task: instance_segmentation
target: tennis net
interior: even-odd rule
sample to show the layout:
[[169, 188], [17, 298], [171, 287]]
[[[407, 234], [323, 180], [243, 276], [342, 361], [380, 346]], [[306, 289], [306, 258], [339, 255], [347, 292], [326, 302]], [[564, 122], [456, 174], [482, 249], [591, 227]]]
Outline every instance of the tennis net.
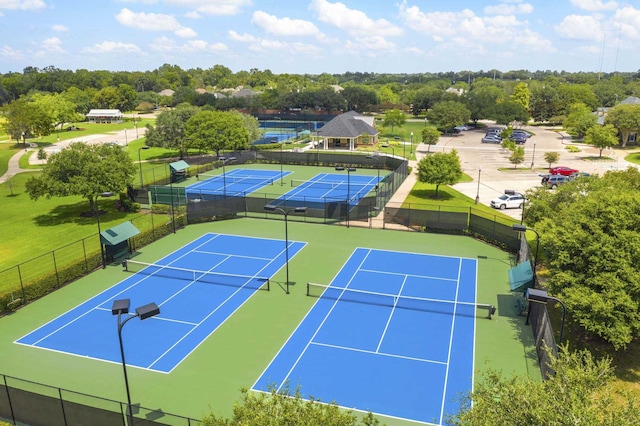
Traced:
[[346, 181], [315, 181], [307, 180], [291, 179], [291, 187], [297, 187], [302, 186], [311, 188], [334, 189], [340, 188], [345, 190], [349, 187], [350, 192], [360, 192], [365, 189], [368, 192], [374, 188], [375, 188], [375, 184], [367, 184], [349, 183]]
[[275, 178], [256, 176], [228, 176], [224, 177], [224, 179], [222, 175], [214, 175], [201, 173], [197, 175], [197, 179], [212, 179], [220, 181], [223, 181], [227, 184], [237, 183], [246, 184], [268, 184], [273, 185]]
[[269, 278], [249, 275], [231, 274], [189, 269], [166, 265], [162, 265], [131, 260], [126, 260], [123, 264], [126, 271], [145, 275], [181, 280], [236, 287], [241, 287], [258, 290], [270, 290], [270, 283]]
[[496, 308], [492, 305], [469, 302], [445, 300], [392, 294], [349, 288], [345, 288], [313, 283], [309, 282], [307, 285], [307, 296], [331, 300], [367, 304], [372, 305], [437, 313], [476, 316], [475, 309], [486, 309], [488, 312], [488, 318], [495, 314]]

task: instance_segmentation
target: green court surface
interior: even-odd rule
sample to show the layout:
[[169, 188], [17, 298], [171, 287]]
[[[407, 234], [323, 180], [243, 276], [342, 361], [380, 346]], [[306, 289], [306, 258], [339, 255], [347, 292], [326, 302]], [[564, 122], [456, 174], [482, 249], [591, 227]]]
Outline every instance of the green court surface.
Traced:
[[[478, 303], [494, 304], [498, 310], [491, 320], [483, 318], [485, 310], [478, 310], [475, 356], [476, 375], [487, 366], [503, 370], [505, 374], [527, 374], [539, 377], [532, 334], [523, 317], [517, 316], [515, 298], [510, 294], [507, 272], [512, 265], [512, 256], [496, 248], [468, 237], [303, 223], [300, 217], [289, 217], [289, 240], [308, 242], [306, 247], [290, 261], [291, 294], [284, 293], [285, 272], [284, 268], [271, 279], [271, 292], [259, 291], [168, 375], [134, 368], [128, 370], [132, 402], [148, 408], [198, 419], [210, 411], [229, 417], [232, 413], [233, 404], [239, 400], [241, 388], [250, 388], [300, 322], [317, 299], [305, 296], [306, 282], [329, 284], [356, 247], [361, 247], [472, 258], [478, 259]], [[16, 340], [128, 276], [119, 265], [111, 265], [69, 285], [7, 316], [0, 319], [0, 373], [49, 385], [120, 401], [126, 401], [122, 366], [105, 362], [14, 344]], [[243, 219], [192, 225], [140, 250], [133, 259], [151, 262], [155, 261], [207, 232], [284, 239], [285, 226], [282, 220]], [[389, 425], [407, 425], [411, 423], [382, 417], [383, 422]], [[117, 335], [114, 329], [114, 345], [117, 345]]]

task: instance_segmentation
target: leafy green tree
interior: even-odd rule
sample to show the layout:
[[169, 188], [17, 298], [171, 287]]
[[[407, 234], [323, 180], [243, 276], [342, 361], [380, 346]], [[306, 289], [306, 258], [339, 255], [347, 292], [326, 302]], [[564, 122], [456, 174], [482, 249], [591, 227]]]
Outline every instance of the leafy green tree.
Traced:
[[563, 121], [563, 125], [569, 134], [576, 138], [584, 138], [588, 129], [597, 124], [597, 118], [587, 106], [582, 103], [569, 105], [567, 118]]
[[247, 114], [239, 113], [243, 124], [248, 133], [248, 138], [247, 143], [239, 144], [235, 147], [245, 149], [249, 148], [249, 143], [258, 139], [263, 135], [260, 129], [260, 124], [258, 120], [254, 116]]
[[427, 111], [431, 108], [438, 102], [442, 100], [444, 93], [442, 89], [432, 86], [428, 86], [415, 91], [409, 99], [412, 105], [412, 111], [414, 116], [419, 115], [422, 111]]
[[549, 84], [537, 84], [532, 87], [529, 108], [532, 118], [537, 122], [545, 122], [549, 121], [554, 117], [562, 115], [562, 112], [560, 108], [560, 96], [556, 87]]
[[602, 153], [605, 148], [612, 147], [618, 143], [617, 134], [617, 130], [612, 125], [608, 124], [604, 126], [595, 125], [588, 129], [585, 136], [585, 143], [592, 145], [599, 149], [599, 157], [602, 157]]
[[364, 87], [351, 85], [353, 86], [346, 86], [341, 93], [347, 102], [347, 110], [354, 110], [360, 112], [369, 111], [371, 106], [379, 104], [377, 94], [374, 90]]
[[422, 142], [423, 143], [428, 145], [428, 153], [430, 150], [430, 146], [437, 144], [441, 135], [440, 131], [433, 127], [424, 127], [421, 132]]
[[637, 267], [640, 261], [640, 197], [640, 172], [633, 167], [623, 171], [609, 171], [602, 177], [581, 177], [561, 186], [554, 192], [539, 187], [526, 193], [530, 201], [527, 213], [527, 223], [539, 232], [548, 271], [547, 288], [551, 294], [563, 300], [570, 314], [567, 322], [581, 328], [586, 339], [597, 339], [608, 343], [616, 350], [623, 348], [640, 336], [640, 271]]
[[518, 102], [511, 101], [507, 101], [495, 105], [491, 114], [491, 118], [499, 124], [509, 124], [514, 122], [527, 123], [529, 120], [529, 114], [525, 108]]
[[550, 169], [552, 167], [551, 166], [559, 161], [559, 153], [554, 151], [548, 151], [550, 152], [545, 152], [543, 156], [544, 160], [548, 163]]
[[406, 122], [406, 118], [405, 114], [401, 111], [397, 109], [393, 109], [391, 110], [387, 110], [384, 115], [383, 126], [388, 127], [390, 126], [392, 130], [392, 134], [394, 134], [394, 126], [402, 126]]
[[510, 100], [519, 104], [526, 110], [530, 109], [529, 108], [530, 98], [530, 92], [528, 87], [526, 83], [520, 82], [514, 87], [513, 92], [510, 97]]
[[52, 127], [60, 127], [60, 131], [66, 122], [68, 123], [85, 120], [83, 116], [75, 112], [76, 108], [75, 104], [68, 100], [62, 94], [46, 94], [38, 93], [31, 96], [31, 101], [42, 110], [48, 111], [48, 116], [53, 120]]
[[621, 146], [626, 147], [627, 142], [631, 133], [636, 132], [640, 133], [640, 105], [634, 104], [626, 104], [622, 105], [619, 105], [609, 110], [605, 118], [605, 124], [611, 124], [617, 129], [621, 137]]
[[467, 95], [467, 106], [470, 111], [470, 118], [475, 122], [481, 119], [489, 118], [496, 104], [503, 101], [506, 95], [503, 89], [495, 86], [481, 86], [477, 88], [474, 87]]
[[513, 165], [514, 163], [514, 168], [517, 168], [517, 165], [522, 163], [524, 160], [525, 153], [524, 151], [524, 147], [520, 146], [516, 146], [512, 151], [510, 157], [509, 155], [509, 160]]
[[566, 114], [570, 105], [577, 103], [582, 103], [588, 106], [594, 112], [599, 105], [598, 100], [590, 84], [563, 84], [558, 87], [559, 96], [561, 100], [561, 104], [565, 114]]
[[173, 110], [164, 111], [158, 114], [154, 127], [150, 124], [146, 124], [146, 145], [154, 147], [161, 147], [179, 150], [181, 160], [189, 146], [189, 142], [186, 138], [185, 131], [186, 122], [199, 111], [197, 107], [186, 106], [180, 107]]
[[95, 203], [100, 194], [107, 192], [117, 193], [125, 190], [128, 184], [132, 184], [136, 169], [129, 156], [120, 146], [112, 144], [88, 145], [81, 142], [69, 144], [69, 147], [51, 155], [43, 169], [42, 174], [30, 178], [26, 184], [26, 191], [32, 200], [36, 200], [41, 197], [62, 197], [72, 195], [82, 196], [89, 201], [91, 212], [95, 211]]
[[233, 112], [211, 111], [204, 110], [197, 113], [188, 120], [185, 127], [186, 136], [192, 140], [193, 145], [202, 149], [215, 151], [217, 156], [223, 150], [229, 150], [241, 147], [246, 146], [249, 136], [249, 132], [245, 126], [241, 115]]
[[443, 101], [435, 104], [426, 114], [429, 121], [435, 124], [440, 128], [447, 129], [467, 123], [470, 119], [470, 113], [466, 106], [460, 102], [454, 101]]
[[499, 370], [490, 369], [477, 381], [472, 394], [466, 397], [462, 409], [447, 422], [459, 426], [519, 426], [542, 425], [581, 425], [626, 426], [636, 425], [640, 414], [640, 401], [637, 396], [620, 392], [613, 384], [613, 368], [609, 358], [597, 360], [586, 350], [570, 353], [567, 348], [562, 348], [558, 357], [552, 359], [552, 365], [555, 375], [545, 380], [534, 379], [527, 376], [506, 376]]
[[452, 185], [458, 182], [462, 176], [462, 170], [457, 152], [454, 148], [450, 153], [436, 153], [424, 157], [418, 164], [418, 181], [435, 185], [436, 189], [435, 195], [437, 199], [440, 185]]
[[226, 419], [210, 414], [202, 420], [202, 426], [277, 426], [281, 425], [296, 426], [322, 426], [326, 425], [337, 426], [372, 426], [379, 425], [379, 421], [370, 413], [365, 416], [360, 420], [350, 411], [341, 409], [335, 403], [327, 404], [313, 398], [307, 401], [303, 400], [298, 388], [292, 396], [288, 389], [278, 392], [272, 389], [269, 393], [251, 393], [246, 389], [241, 389], [242, 401], [234, 405], [232, 419]]
[[53, 119], [46, 110], [39, 105], [28, 101], [23, 97], [1, 108], [5, 120], [2, 126], [6, 132], [14, 139], [18, 141], [22, 139], [26, 147], [26, 136], [31, 137], [37, 135], [47, 136], [53, 131]]
[[504, 149], [511, 151], [512, 153], [514, 152], [516, 148], [516, 142], [508, 138], [504, 138], [501, 143], [501, 147]]

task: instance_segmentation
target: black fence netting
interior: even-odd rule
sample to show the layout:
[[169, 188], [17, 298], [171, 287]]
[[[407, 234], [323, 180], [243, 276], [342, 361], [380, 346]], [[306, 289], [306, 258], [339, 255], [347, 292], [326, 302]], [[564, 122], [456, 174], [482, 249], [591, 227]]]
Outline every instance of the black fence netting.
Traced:
[[557, 348], [554, 334], [546, 303], [529, 302], [529, 306], [528, 319], [531, 325], [533, 331], [538, 359], [538, 363], [541, 370], [542, 377], [546, 379], [554, 375], [554, 371], [550, 366], [551, 356], [557, 356]]

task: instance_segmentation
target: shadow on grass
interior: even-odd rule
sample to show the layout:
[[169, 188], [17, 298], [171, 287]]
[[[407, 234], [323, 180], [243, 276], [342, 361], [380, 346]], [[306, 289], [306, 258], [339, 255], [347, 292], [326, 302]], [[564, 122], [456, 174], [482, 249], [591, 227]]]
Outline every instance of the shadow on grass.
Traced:
[[436, 193], [435, 189], [415, 189], [410, 192], [411, 195], [425, 200], [426, 201], [447, 201], [455, 198], [453, 195], [446, 192], [441, 189], [438, 191], [438, 195], [436, 197]]
[[[91, 212], [87, 201], [83, 201], [77, 203], [57, 206], [47, 213], [35, 217], [34, 220], [37, 226], [55, 226], [63, 224], [92, 225], [96, 226], [97, 222], [95, 215]], [[105, 209], [105, 206], [101, 202], [99, 208], [100, 214], [100, 221], [105, 224], [104, 230], [108, 228], [108, 223], [115, 220], [121, 220], [127, 216], [127, 212], [122, 212]]]

